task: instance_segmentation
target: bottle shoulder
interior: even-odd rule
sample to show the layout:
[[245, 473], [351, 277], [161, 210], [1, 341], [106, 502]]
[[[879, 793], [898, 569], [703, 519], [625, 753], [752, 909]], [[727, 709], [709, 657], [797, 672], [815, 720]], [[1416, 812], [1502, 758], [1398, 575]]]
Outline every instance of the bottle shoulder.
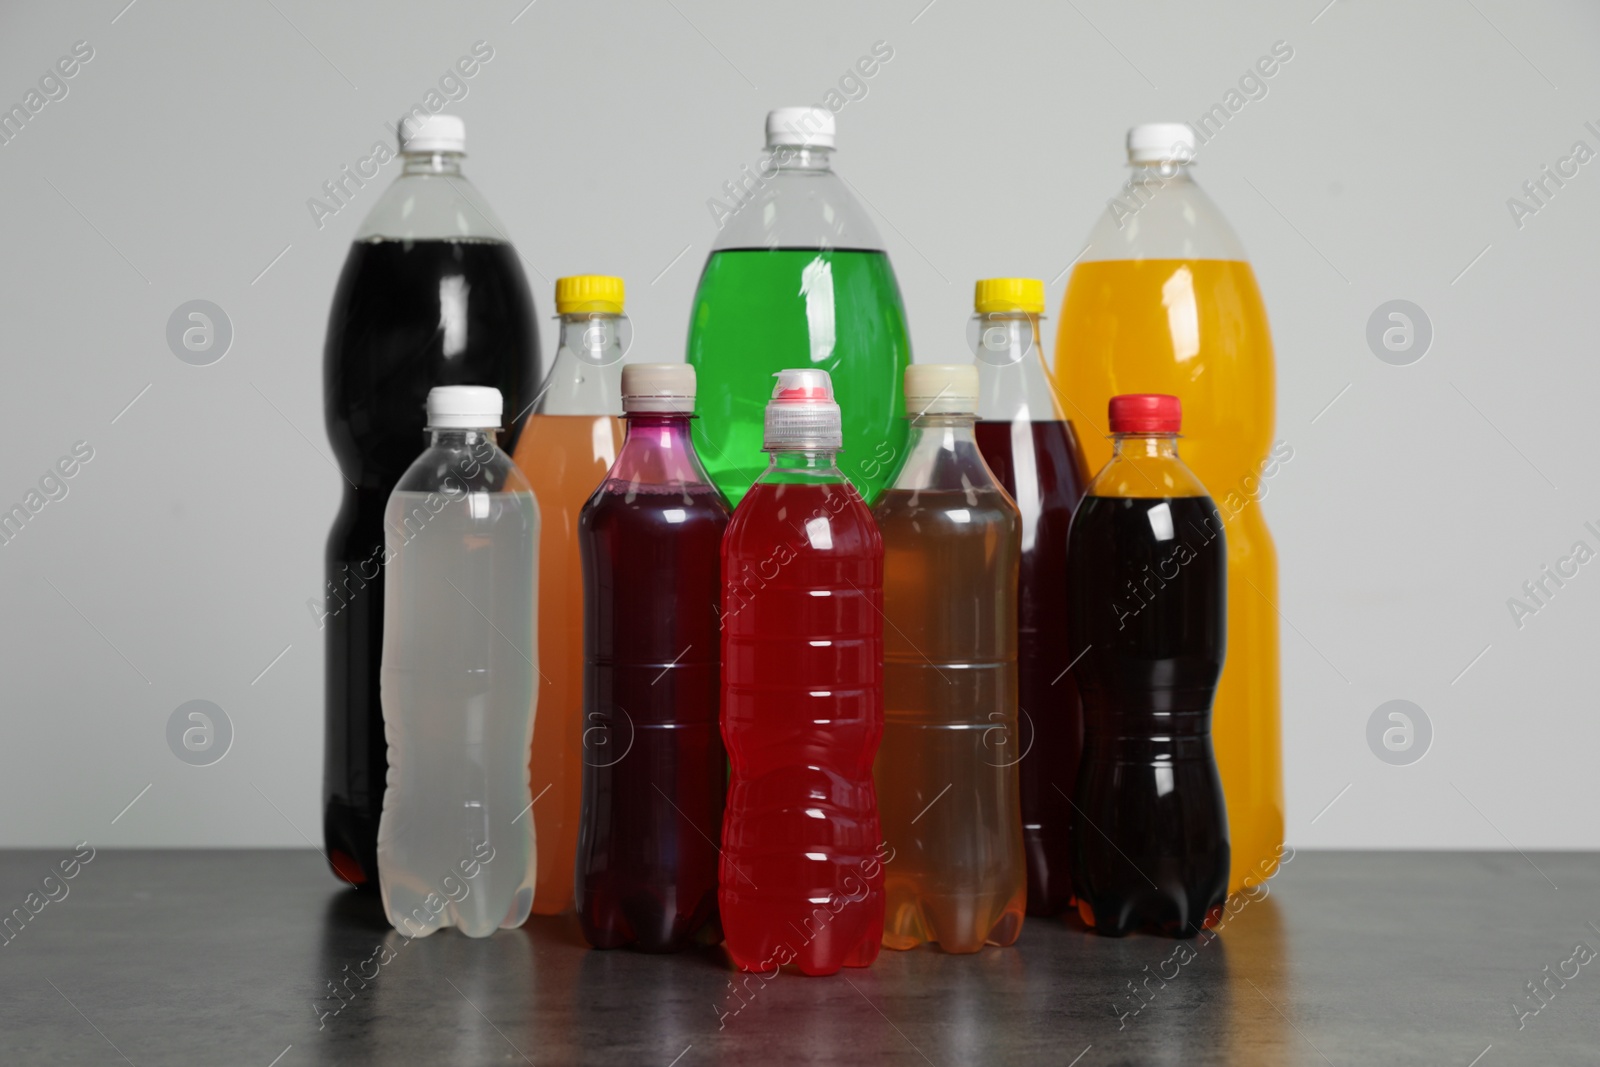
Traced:
[[873, 508], [873, 517], [887, 541], [906, 540], [914, 542], [929, 536], [989, 538], [997, 530], [1001, 536], [1019, 537], [1020, 516], [1016, 505], [1002, 487], [991, 483], [961, 488], [920, 489], [914, 490], [892, 488], [885, 491]]
[[571, 347], [562, 344], [558, 349], [545, 380], [541, 385], [535, 410], [539, 416], [607, 416], [618, 419], [622, 417], [621, 386], [622, 361], [620, 350], [613, 362], [596, 363], [582, 357]]
[[478, 493], [520, 493], [532, 496], [532, 486], [508, 454], [490, 441], [456, 447], [432, 445], [423, 451], [400, 478], [393, 492], [420, 494], [440, 493], [449, 496]]
[[946, 492], [973, 495], [996, 490], [1004, 494], [976, 439], [974, 421], [961, 425], [922, 425], [922, 420], [913, 419], [905, 458], [889, 483], [888, 491]]
[[1122, 456], [1113, 458], [1093, 479], [1085, 492], [1085, 497], [1120, 498], [1178, 498], [1209, 497], [1207, 489], [1183, 461], [1171, 456]]
[[633, 522], [631, 516], [641, 516], [648, 522], [676, 525], [709, 521], [725, 525], [731, 517], [731, 511], [720, 491], [714, 485], [694, 483], [671, 483], [632, 480], [611, 476], [604, 480], [584, 506], [583, 513], [607, 521]]
[[733, 513], [724, 542], [725, 555], [808, 555], [818, 557], [882, 557], [882, 540], [873, 514], [855, 487], [843, 480], [780, 481], [763, 477], [752, 486]]
[[1205, 191], [1188, 176], [1164, 178], [1153, 168], [1147, 174], [1136, 170], [1115, 196], [1111, 198], [1088, 236], [1083, 262], [1137, 259], [1186, 259], [1247, 260], [1246, 253], [1233, 228]]
[[458, 174], [403, 174], [394, 180], [369, 211], [355, 237], [355, 241], [448, 239], [463, 240], [509, 241], [504, 227], [488, 202], [465, 176]]
[[834, 248], [843, 250], [884, 251], [883, 241], [866, 210], [843, 179], [832, 171], [798, 171], [780, 170], [767, 174], [756, 168], [745, 181], [742, 199], [724, 196], [711, 202], [720, 229], [711, 251], [743, 249]]

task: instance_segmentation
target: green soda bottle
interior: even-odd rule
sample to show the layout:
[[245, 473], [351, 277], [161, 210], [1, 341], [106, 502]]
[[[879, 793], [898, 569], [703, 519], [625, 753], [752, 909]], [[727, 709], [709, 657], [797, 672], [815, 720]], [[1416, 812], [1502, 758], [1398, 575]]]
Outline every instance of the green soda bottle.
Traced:
[[739, 185], [725, 183], [730, 202], [709, 201], [720, 230], [700, 279], [690, 323], [687, 361], [695, 367], [700, 385], [693, 443], [716, 485], [735, 506], [768, 464], [762, 449], [765, 410], [777, 371], [797, 367], [827, 370], [843, 413], [843, 446], [838, 465], [870, 505], [890, 480], [904, 454], [907, 431], [901, 386], [912, 353], [896, 277], [875, 227], [831, 165], [835, 126], [832, 113], [822, 108], [782, 108], [769, 113], [766, 122], [767, 154], [755, 170], [745, 166]]

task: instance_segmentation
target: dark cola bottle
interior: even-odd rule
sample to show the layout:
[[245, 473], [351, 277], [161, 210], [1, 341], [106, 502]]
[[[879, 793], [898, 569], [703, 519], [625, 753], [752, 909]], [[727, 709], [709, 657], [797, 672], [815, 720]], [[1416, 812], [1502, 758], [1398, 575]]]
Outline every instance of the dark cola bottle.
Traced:
[[355, 236], [333, 298], [324, 353], [325, 426], [343, 477], [344, 498], [326, 547], [327, 586], [318, 616], [325, 634], [325, 760], [323, 786], [323, 830], [327, 857], [335, 873], [350, 884], [377, 889], [376, 842], [386, 783], [387, 755], [379, 692], [384, 607], [384, 508], [397, 482], [426, 444], [424, 402], [434, 386], [476, 385], [500, 390], [509, 429], [500, 446], [513, 450], [520, 415], [532, 399], [538, 358], [538, 336], [531, 296], [517, 254], [488, 204], [462, 173], [464, 126], [455, 116], [437, 115], [400, 124], [400, 174], [377, 201]]
[[1227, 557], [1221, 517], [1208, 493], [1177, 455], [1181, 402], [1168, 394], [1114, 396], [1108, 407], [1114, 454], [1088, 488], [1071, 525], [1067, 553], [1068, 629], [1075, 647], [1085, 650], [1074, 668], [1084, 712], [1084, 745], [1073, 797], [1072, 876], [1080, 917], [1098, 933], [1113, 937], [1143, 928], [1173, 937], [1192, 937], [1219, 919], [1226, 898], [1230, 853], [1224, 798], [1211, 739], [1212, 705], [1225, 654]]

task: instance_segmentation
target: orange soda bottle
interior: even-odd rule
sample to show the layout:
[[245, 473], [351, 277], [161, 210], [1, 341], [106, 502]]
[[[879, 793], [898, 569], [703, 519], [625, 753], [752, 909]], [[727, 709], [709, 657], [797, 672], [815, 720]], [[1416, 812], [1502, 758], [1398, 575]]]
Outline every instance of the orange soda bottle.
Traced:
[[536, 833], [537, 873], [532, 911], [536, 914], [558, 914], [573, 905], [581, 803], [583, 739], [583, 594], [578, 523], [580, 512], [614, 463], [622, 438], [620, 378], [628, 331], [623, 312], [624, 288], [622, 278], [590, 275], [557, 279], [556, 306], [561, 328], [558, 350], [512, 456], [533, 489], [541, 519], [537, 588], [538, 609], [537, 638], [538, 689], [530, 763], [531, 811]]
[[911, 431], [904, 460], [873, 510], [884, 544], [884, 732], [874, 768], [883, 838], [895, 851], [895, 862], [885, 865], [883, 945], [902, 951], [930, 941], [951, 953], [976, 953], [986, 944], [1011, 945], [1022, 931], [1027, 883], [1019, 782], [1017, 593], [1021, 534], [1019, 511], [986, 465], [975, 436], [980, 376], [974, 366], [912, 364], [905, 373], [905, 396]]
[[1132, 176], [1089, 235], [1089, 246], [1069, 279], [1061, 313], [1052, 382], [1067, 414], [1087, 430], [1081, 438], [1090, 470], [1103, 468], [1112, 453], [1105, 416], [1111, 396], [1157, 392], [1180, 397], [1184, 414], [1184, 453], [1188, 465], [1210, 492], [1227, 524], [1227, 657], [1215, 698], [1213, 740], [1226, 800], [1232, 855], [1228, 892], [1236, 892], [1251, 871], [1258, 879], [1275, 871], [1283, 835], [1283, 819], [1276, 553], [1260, 502], [1279, 463], [1293, 453], [1273, 443], [1275, 388], [1274, 354], [1266, 314], [1252, 269], [1232, 228], [1190, 175], [1197, 138], [1185, 123], [1136, 125], [1126, 139]]

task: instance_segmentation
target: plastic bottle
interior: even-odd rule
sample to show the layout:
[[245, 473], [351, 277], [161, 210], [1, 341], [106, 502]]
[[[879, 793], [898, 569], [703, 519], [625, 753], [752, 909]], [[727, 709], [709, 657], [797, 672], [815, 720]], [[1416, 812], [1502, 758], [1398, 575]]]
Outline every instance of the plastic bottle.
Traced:
[[694, 441], [715, 482], [735, 506], [767, 465], [762, 453], [764, 410], [773, 374], [786, 367], [810, 367], [828, 371], [844, 413], [842, 454], [845, 473], [871, 503], [886, 484], [902, 454], [906, 431], [900, 385], [911, 355], [903, 305], [892, 266], [872, 222], [831, 166], [835, 130], [833, 114], [822, 108], [783, 108], [769, 113], [766, 122], [768, 156], [726, 185], [731, 203], [715, 197], [710, 203], [720, 230], [699, 282], [689, 328], [688, 362], [698, 370], [701, 400]]
[[1011, 945], [1021, 933], [1027, 888], [1017, 768], [1021, 753], [1017, 706], [1017, 580], [1020, 545], [1020, 515], [983, 460], [974, 433], [980, 375], [972, 365], [915, 365], [905, 372], [905, 395], [911, 423], [906, 459], [873, 511], [884, 543], [884, 734], [874, 770], [884, 837], [895, 846], [895, 862], [886, 869], [884, 945], [905, 950], [931, 940], [950, 953], [976, 953], [986, 944]]
[[1053, 380], [1068, 414], [1084, 420], [1084, 448], [1092, 470], [1106, 462], [1110, 448], [1098, 419], [1111, 395], [1138, 391], [1180, 396], [1187, 411], [1185, 458], [1203, 484], [1212, 489], [1227, 523], [1229, 555], [1229, 660], [1217, 693], [1215, 743], [1230, 815], [1234, 857], [1229, 891], [1242, 889], [1244, 877], [1274, 873], [1283, 837], [1283, 817], [1276, 553], [1260, 502], [1286, 446], [1273, 447], [1275, 380], [1272, 340], [1257, 281], [1234, 232], [1191, 175], [1195, 133], [1184, 124], [1151, 124], [1130, 129], [1127, 146], [1133, 176], [1097, 224], [1066, 288], [1057, 343]]
[[1018, 697], [1022, 720], [1021, 806], [1028, 875], [1027, 912], [1034, 915], [1055, 915], [1070, 905], [1070, 803], [1081, 751], [1082, 715], [1076, 680], [1069, 668], [1080, 649], [1071, 647], [1066, 631], [1065, 557], [1069, 526], [1088, 479], [1075, 425], [1062, 414], [1050, 387], [1038, 329], [1044, 306], [1044, 283], [1038, 279], [1007, 278], [978, 281], [971, 331], [980, 383], [976, 437], [986, 463], [1020, 510], [1021, 550], [1018, 588]]
[[883, 545], [870, 511], [834, 462], [841, 441], [840, 414], [825, 370], [781, 371], [766, 416], [764, 442], [772, 461], [733, 514], [722, 546], [722, 732], [732, 766], [719, 875], [719, 897], [727, 950], [737, 967], [766, 974], [791, 963], [808, 976], [834, 973], [842, 966], [867, 966], [877, 957], [883, 932], [883, 876], [895, 845], [882, 842], [872, 769], [883, 730]]
[[399, 481], [386, 509], [386, 599], [381, 676], [389, 771], [376, 852], [382, 899], [391, 924], [409, 936], [424, 936], [445, 925], [477, 938], [524, 922], [532, 905], [535, 864], [534, 828], [525, 815], [532, 796], [523, 755], [534, 731], [537, 665], [528, 656], [536, 635], [532, 590], [541, 520], [529, 485], [493, 438], [501, 423], [503, 398], [494, 388], [453, 386], [433, 388], [426, 403], [431, 443]]
[[332, 300], [324, 358], [324, 401], [327, 433], [343, 477], [343, 500], [325, 549], [327, 586], [317, 618], [325, 633], [325, 745], [323, 785], [323, 831], [327, 857], [336, 875], [357, 886], [376, 889], [376, 844], [386, 778], [386, 754], [379, 687], [384, 612], [383, 515], [391, 493], [424, 441], [425, 398], [435, 385], [480, 383], [498, 388], [513, 412], [531, 400], [540, 347], [531, 298], [518, 257], [492, 210], [462, 172], [464, 125], [457, 117], [440, 115], [400, 128], [400, 174], [378, 199], [355, 236]]
[[585, 660], [582, 815], [575, 890], [583, 935], [596, 949], [631, 944], [645, 951], [677, 951], [697, 941], [714, 943], [722, 937], [717, 915], [717, 844], [723, 816], [726, 766], [718, 716], [720, 651], [717, 608], [720, 594], [720, 547], [730, 510], [707, 476], [689, 441], [695, 398], [695, 371], [684, 364], [630, 364], [621, 373], [627, 435], [614, 467], [580, 514], [585, 605]]
[[624, 286], [621, 277], [588, 275], [558, 278], [555, 296], [560, 328], [559, 347], [513, 454], [538, 499], [544, 530], [540, 551], [539, 612], [540, 715], [536, 724], [530, 761], [540, 864], [533, 910], [537, 914], [557, 914], [572, 906], [581, 803], [583, 746], [584, 608], [578, 526], [580, 511], [614, 464], [622, 436], [620, 389], [621, 364], [630, 334], [623, 314]]
[[1226, 898], [1230, 852], [1225, 804], [1211, 741], [1212, 704], [1225, 656], [1228, 551], [1221, 517], [1204, 487], [1176, 454], [1182, 409], [1175, 396], [1140, 394], [1112, 398], [1108, 422], [1115, 441], [1113, 457], [1091, 483], [1072, 524], [1068, 547], [1069, 635], [1085, 652], [1076, 668], [1085, 714], [1084, 748], [1076, 785], [1071, 841], [1073, 882], [1081, 918], [1100, 935], [1120, 936], [1143, 926], [1174, 937], [1192, 937], [1219, 918]]

